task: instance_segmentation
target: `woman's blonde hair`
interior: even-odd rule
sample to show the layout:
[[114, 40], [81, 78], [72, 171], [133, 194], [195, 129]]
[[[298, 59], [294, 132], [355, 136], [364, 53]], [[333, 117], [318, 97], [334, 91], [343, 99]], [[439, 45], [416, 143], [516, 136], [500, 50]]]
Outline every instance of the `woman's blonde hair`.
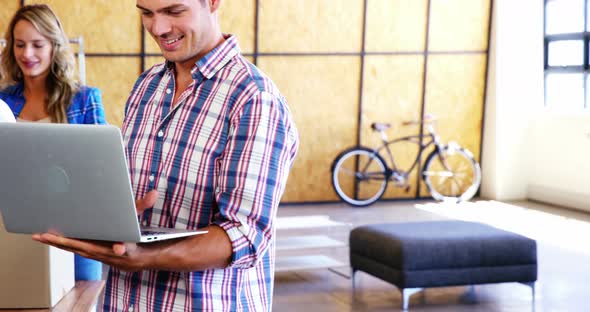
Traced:
[[52, 45], [52, 57], [49, 74], [46, 81], [47, 94], [46, 103], [47, 111], [53, 122], [62, 123], [67, 123], [67, 110], [79, 86], [75, 76], [75, 60], [69, 46], [69, 42], [58, 18], [48, 6], [43, 4], [22, 6], [13, 17], [5, 34], [6, 46], [1, 55], [0, 64], [0, 85], [4, 87], [20, 82], [24, 82], [23, 74], [16, 61], [14, 50], [14, 28], [18, 21], [25, 20], [31, 23], [39, 33], [49, 40]]

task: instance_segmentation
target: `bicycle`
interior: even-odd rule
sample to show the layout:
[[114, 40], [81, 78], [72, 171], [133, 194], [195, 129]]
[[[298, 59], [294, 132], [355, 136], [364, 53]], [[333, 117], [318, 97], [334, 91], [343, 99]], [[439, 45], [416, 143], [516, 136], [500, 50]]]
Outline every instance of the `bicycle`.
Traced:
[[[390, 180], [398, 187], [405, 188], [406, 192], [410, 189], [408, 176], [416, 168], [424, 151], [433, 144], [434, 150], [429, 154], [419, 172], [433, 198], [437, 200], [458, 202], [469, 200], [476, 194], [481, 182], [481, 168], [471, 152], [454, 142], [444, 145], [434, 128], [434, 117], [426, 115], [423, 121], [405, 121], [401, 125], [426, 125], [427, 131], [422, 141], [420, 134], [401, 137], [390, 141], [385, 132], [392, 125], [385, 123], [371, 123], [372, 131], [380, 132], [382, 145], [375, 149], [360, 146], [346, 149], [335, 158], [331, 169], [333, 186], [337, 194], [342, 200], [351, 205], [360, 207], [372, 204], [382, 197]], [[409, 170], [402, 170], [397, 166], [390, 146], [400, 142], [410, 142], [418, 145], [418, 153]], [[391, 167], [390, 168], [381, 153], [385, 149]]]

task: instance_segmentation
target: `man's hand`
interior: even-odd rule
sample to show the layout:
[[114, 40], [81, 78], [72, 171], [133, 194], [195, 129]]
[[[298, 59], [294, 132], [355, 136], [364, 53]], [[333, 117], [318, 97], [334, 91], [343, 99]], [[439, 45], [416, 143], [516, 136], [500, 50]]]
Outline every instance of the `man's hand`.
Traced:
[[[158, 198], [159, 194], [158, 194], [157, 190], [152, 190], [146, 194], [143, 198], [138, 199], [135, 201], [136, 209], [136, 214], [140, 215], [147, 209], [153, 207]], [[114, 243], [112, 246], [113, 252], [117, 255], [123, 255], [126, 253], [128, 244], [124, 243]]]
[[76, 253], [84, 257], [94, 259], [125, 271], [133, 272], [143, 270], [145, 266], [146, 257], [142, 256], [144, 251], [141, 247], [134, 243], [117, 243], [102, 241], [81, 240], [62, 237], [49, 233], [33, 234], [33, 240], [65, 250]]
[[[144, 269], [146, 258], [144, 254], [145, 250], [134, 243], [110, 242], [103, 241], [81, 240], [62, 237], [51, 233], [46, 233], [42, 234], [33, 234], [32, 239], [64, 250], [76, 253], [82, 256], [100, 261], [114, 267], [127, 271], [138, 271]], [[139, 215], [146, 209], [152, 207], [158, 198], [158, 193], [155, 189], [146, 194], [143, 198], [136, 200], [136, 210]]]
[[159, 194], [158, 194], [157, 190], [151, 190], [151, 191], [147, 193], [144, 197], [139, 199], [135, 201], [136, 209], [138, 215], [142, 214], [147, 208], [149, 208], [153, 207], [158, 198]]

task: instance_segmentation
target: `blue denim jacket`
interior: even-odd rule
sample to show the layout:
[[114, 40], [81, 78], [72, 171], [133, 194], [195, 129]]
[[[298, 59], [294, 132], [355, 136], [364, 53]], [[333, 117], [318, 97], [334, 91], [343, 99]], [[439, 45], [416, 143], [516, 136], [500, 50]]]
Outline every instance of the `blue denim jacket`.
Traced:
[[[96, 88], [84, 86], [81, 86], [76, 94], [75, 94], [71, 104], [67, 110], [66, 114], [67, 114], [68, 123], [73, 124], [105, 124], [106, 122], [104, 110], [102, 103], [100, 90]], [[22, 83], [18, 83], [1, 90], [0, 91], [0, 99], [6, 102], [14, 114], [15, 118], [17, 118], [22, 110], [26, 101], [23, 94], [24, 90], [24, 86]]]

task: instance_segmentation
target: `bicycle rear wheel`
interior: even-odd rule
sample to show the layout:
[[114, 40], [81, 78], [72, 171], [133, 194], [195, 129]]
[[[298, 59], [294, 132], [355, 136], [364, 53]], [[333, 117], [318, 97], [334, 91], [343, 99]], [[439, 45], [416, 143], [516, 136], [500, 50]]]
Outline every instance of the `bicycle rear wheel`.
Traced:
[[335, 191], [342, 200], [351, 205], [359, 207], [370, 205], [379, 199], [384, 193], [388, 183], [387, 174], [387, 167], [385, 162], [380, 155], [369, 149], [360, 147], [362, 148], [351, 148], [341, 153], [334, 161], [332, 168], [332, 183]]
[[453, 201], [457, 202], [469, 200], [476, 194], [481, 182], [481, 171], [480, 166], [469, 151], [458, 146], [449, 145], [444, 147], [439, 151], [433, 151], [427, 158], [422, 175], [425, 182], [433, 198], [437, 200], [446, 201]]

